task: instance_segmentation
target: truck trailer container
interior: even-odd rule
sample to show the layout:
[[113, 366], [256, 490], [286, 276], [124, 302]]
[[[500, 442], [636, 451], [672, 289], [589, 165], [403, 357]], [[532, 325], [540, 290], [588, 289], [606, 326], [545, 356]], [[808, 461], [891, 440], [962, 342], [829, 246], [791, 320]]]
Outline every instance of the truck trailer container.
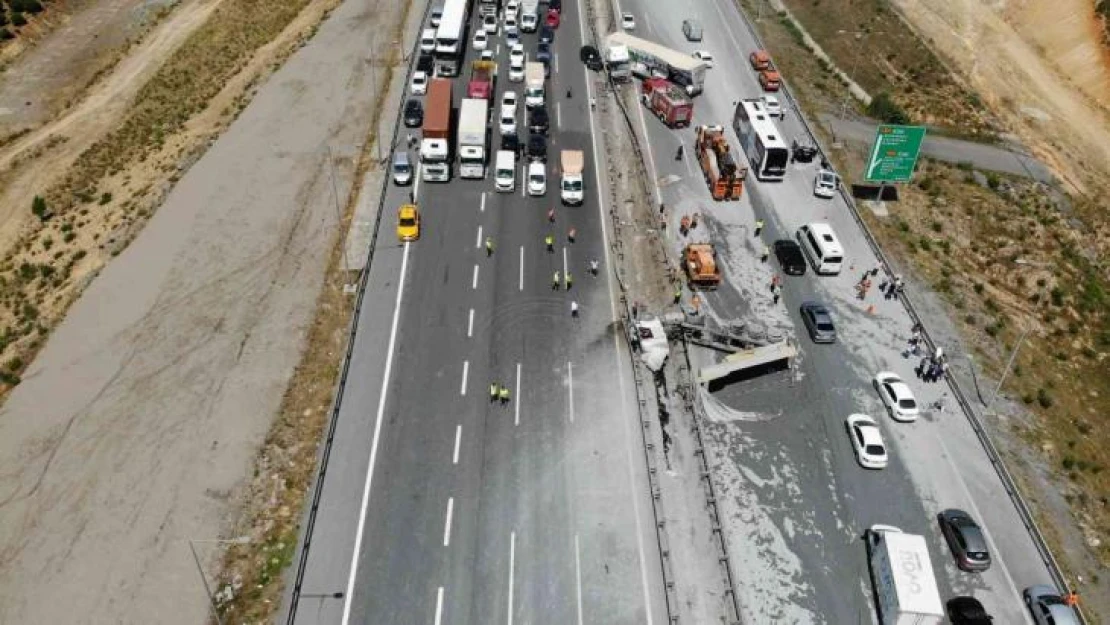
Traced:
[[445, 78], [435, 78], [430, 81], [425, 102], [425, 111], [420, 152], [422, 179], [428, 182], [445, 182], [450, 180], [451, 175], [450, 156], [452, 101], [452, 81]]
[[927, 544], [923, 536], [904, 533], [896, 527], [880, 525], [875, 525], [867, 530], [866, 537], [871, 575], [879, 611], [881, 625], [938, 625], [944, 620], [944, 612], [929, 555]]
[[539, 107], [545, 105], [545, 72], [543, 64], [539, 62], [527, 62], [525, 69], [525, 104], [528, 109]]
[[456, 144], [459, 161], [459, 174], [461, 178], [472, 179], [484, 178], [488, 159], [489, 134], [487, 121], [489, 117], [489, 104], [485, 99], [467, 98], [461, 101]]

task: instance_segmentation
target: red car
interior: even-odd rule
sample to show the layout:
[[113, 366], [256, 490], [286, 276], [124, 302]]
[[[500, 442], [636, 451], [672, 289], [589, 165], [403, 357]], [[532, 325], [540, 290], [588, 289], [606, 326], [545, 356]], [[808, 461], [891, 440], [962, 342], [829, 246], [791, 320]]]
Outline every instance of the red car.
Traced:
[[559, 27], [561, 20], [560, 12], [554, 9], [549, 9], [546, 16], [546, 25], [551, 28], [555, 29]]

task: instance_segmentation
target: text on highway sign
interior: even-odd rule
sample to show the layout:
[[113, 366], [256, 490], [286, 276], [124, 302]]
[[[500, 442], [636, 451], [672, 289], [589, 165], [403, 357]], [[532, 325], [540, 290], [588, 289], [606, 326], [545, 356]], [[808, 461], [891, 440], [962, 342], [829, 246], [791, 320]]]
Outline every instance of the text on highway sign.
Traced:
[[877, 131], [876, 137], [866, 168], [865, 179], [875, 182], [909, 182], [926, 133], [926, 127], [920, 126], [880, 125]]

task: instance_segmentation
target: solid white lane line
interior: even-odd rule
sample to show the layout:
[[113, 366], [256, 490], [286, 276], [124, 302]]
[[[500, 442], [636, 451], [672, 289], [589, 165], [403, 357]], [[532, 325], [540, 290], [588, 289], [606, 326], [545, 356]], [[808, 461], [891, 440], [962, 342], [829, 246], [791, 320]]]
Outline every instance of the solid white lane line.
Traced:
[[524, 246], [521, 246], [519, 256], [520, 261], [519, 266], [518, 290], [523, 290], [524, 266]]
[[418, 160], [413, 180], [413, 199], [415, 203], [419, 197], [419, 188], [421, 179], [422, 171], [422, 165]]
[[434, 625], [441, 625], [444, 593], [444, 587], [440, 586], [437, 591], [437, 595]]
[[561, 103], [556, 101], [556, 108], [557, 128], [561, 128]]
[[467, 388], [468, 372], [469, 365], [468, 360], [464, 360], [463, 367], [460, 394], [464, 396], [466, 395]]
[[477, 229], [476, 245], [475, 246], [476, 248], [480, 248], [482, 243], [482, 238], [483, 228], [480, 224]]
[[577, 601], [577, 621], [578, 625], [583, 625], [583, 620], [582, 588], [581, 579], [581, 569], [580, 558], [579, 537], [577, 533], [575, 535], [575, 558]]
[[449, 547], [453, 513], [453, 497], [450, 497], [447, 506], [443, 542], [443, 547]]
[[469, 309], [468, 320], [467, 336], [468, 338], [472, 337], [474, 318], [474, 308]]
[[[625, 403], [620, 404], [624, 423], [628, 476], [631, 485], [627, 490], [631, 498], [637, 536], [637, 553], [641, 571], [641, 584], [647, 625], [653, 625], [654, 621], [643, 535], [641, 514], [638, 499], [635, 494], [635, 477], [629, 420]], [[587, 116], [594, 158], [595, 182], [599, 215], [602, 229], [606, 267], [612, 267], [611, 249], [609, 244], [607, 216], [604, 199], [601, 192], [602, 178], [597, 137], [594, 121], [594, 115]], [[624, 359], [620, 357], [620, 338], [615, 333], [613, 337], [614, 356], [617, 363], [619, 392], [622, 398], [627, 398], [627, 393], [624, 378]], [[619, 320], [613, 293], [613, 276], [611, 271], [605, 271], [609, 296], [612, 320]], [[586, 41], [584, 16], [579, 11], [579, 27], [582, 41]], [[589, 96], [591, 90], [589, 70], [584, 65], [582, 69]]]
[[458, 464], [460, 448], [462, 429], [462, 424], [457, 425], [452, 458], [452, 463], [456, 465]]
[[564, 246], [562, 250], [563, 270], [563, 276], [565, 277], [567, 274], [568, 265], [567, 252], [567, 248]]
[[513, 621], [514, 589], [515, 555], [515, 531], [510, 533], [510, 563], [508, 589], [508, 612], [507, 621], [508, 625], [512, 625]]
[[350, 620], [351, 600], [354, 596], [354, 590], [358, 569], [358, 559], [361, 552], [371, 488], [387, 395], [388, 383], [390, 379], [401, 305], [410, 247], [410, 243], [405, 243], [399, 282], [387, 351], [387, 357], [384, 369], [366, 477], [361, 501], [359, 519], [351, 559], [349, 576], [345, 596], [341, 625], [348, 625]]
[[568, 409], [569, 421], [573, 423], [574, 421], [574, 404], [573, 381], [573, 374], [572, 363], [568, 361], [567, 364], [568, 399]]
[[521, 187], [521, 192], [522, 198], [526, 197], [527, 183], [527, 163], [523, 163], [522, 166]]
[[557, 74], [559, 73], [559, 57], [558, 53], [553, 53], [552, 58], [553, 56], [553, 65], [554, 73]]
[[476, 263], [473, 270], [472, 285], [472, 289], [477, 289], [478, 280], [479, 272], [479, 267]]
[[486, 192], [481, 193], [480, 208], [480, 212], [484, 212], [486, 203], [486, 196], [487, 196]]
[[516, 381], [514, 393], [515, 395], [514, 420], [514, 425], [518, 427], [520, 419], [520, 405], [521, 383], [521, 363], [517, 363], [516, 368]]

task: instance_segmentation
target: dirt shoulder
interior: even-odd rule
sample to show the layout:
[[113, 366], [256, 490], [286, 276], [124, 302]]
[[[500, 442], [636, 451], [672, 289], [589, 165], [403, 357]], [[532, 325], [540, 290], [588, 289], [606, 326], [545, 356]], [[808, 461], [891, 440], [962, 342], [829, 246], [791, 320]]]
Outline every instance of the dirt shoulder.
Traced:
[[[50, 326], [42, 318], [37, 343], [45, 343], [0, 415], [0, 622], [74, 622], [93, 614], [106, 621], [127, 622], [154, 617], [163, 622], [196, 622], [205, 619], [206, 605], [188, 541], [218, 538], [232, 526], [257, 448], [266, 436], [302, 350], [337, 229], [328, 172], [333, 166], [342, 197], [350, 190], [360, 143], [365, 142], [373, 94], [362, 38], [349, 36], [351, 24], [370, 32], [393, 13], [392, 6], [345, 6], [283, 67], [258, 88], [253, 87], [325, 14], [327, 2], [282, 6], [276, 32], [250, 33], [261, 45], [246, 58], [234, 56], [215, 86], [155, 143], [129, 144], [130, 155], [76, 189], [91, 195], [59, 211], [44, 227], [22, 233], [17, 254], [38, 253], [37, 266], [52, 266], [84, 252], [56, 285], [36, 267], [29, 293], [42, 292], [58, 317], [95, 272], [99, 275], [47, 341]], [[241, 42], [244, 31], [235, 14], [216, 12], [224, 30]], [[19, 273], [22, 261], [9, 254], [5, 268]], [[336, 162], [326, 164], [322, 145], [331, 143]], [[137, 92], [138, 102], [158, 83], [155, 77]], [[201, 556], [210, 561], [212, 545], [199, 544]], [[214, 134], [236, 120], [218, 141]]]

